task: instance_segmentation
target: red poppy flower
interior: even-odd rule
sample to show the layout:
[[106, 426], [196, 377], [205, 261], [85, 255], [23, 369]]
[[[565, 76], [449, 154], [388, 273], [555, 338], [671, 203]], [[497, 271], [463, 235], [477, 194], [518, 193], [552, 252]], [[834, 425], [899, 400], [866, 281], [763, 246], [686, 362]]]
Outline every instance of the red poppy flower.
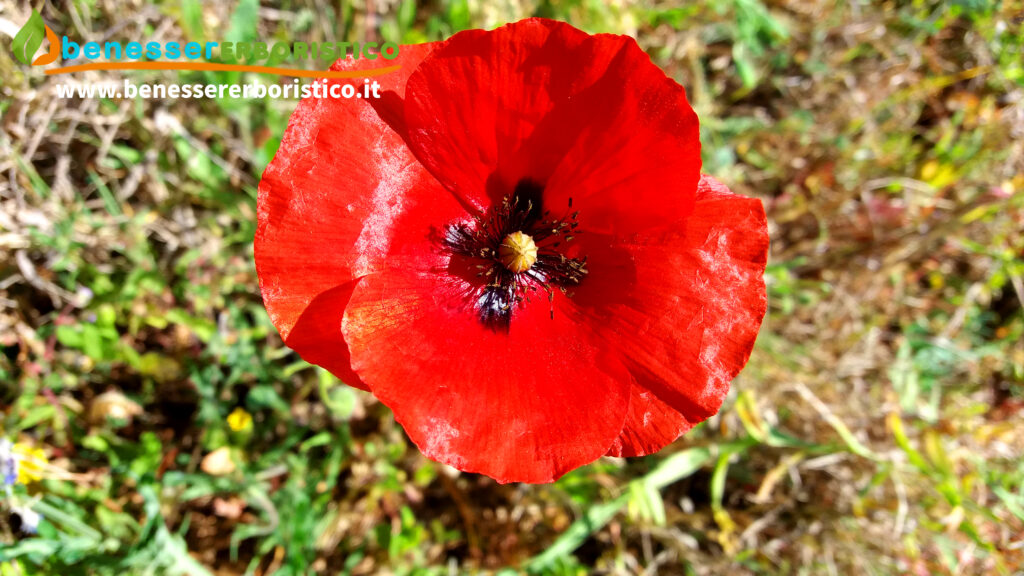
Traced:
[[[760, 201], [739, 196], [701, 172], [698, 120], [681, 87], [662, 73], [630, 37], [585, 34], [564, 23], [532, 18], [491, 31], [466, 31], [443, 42], [400, 48], [400, 71], [380, 78], [381, 100], [306, 99], [300, 103], [260, 186], [255, 254], [261, 288], [270, 317], [286, 342], [304, 358], [380, 398], [427, 457], [504, 482], [548, 482], [603, 455], [636, 456], [655, 452], [719, 409], [731, 380], [747, 361], [765, 310], [766, 218]], [[336, 63], [334, 69], [365, 69], [380, 63], [352, 59]]]

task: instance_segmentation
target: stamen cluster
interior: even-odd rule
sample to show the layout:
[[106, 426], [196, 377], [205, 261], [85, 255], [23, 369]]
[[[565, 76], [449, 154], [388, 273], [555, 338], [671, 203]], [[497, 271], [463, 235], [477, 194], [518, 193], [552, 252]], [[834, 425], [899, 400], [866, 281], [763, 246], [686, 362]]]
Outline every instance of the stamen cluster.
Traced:
[[[473, 217], [473, 223], [460, 223], [449, 225], [445, 232], [444, 245], [454, 253], [483, 261], [475, 266], [483, 282], [476, 302], [481, 322], [495, 329], [508, 330], [515, 304], [530, 300], [531, 295], [541, 290], [547, 294], [549, 302], [553, 302], [555, 289], [569, 296], [568, 288], [579, 284], [588, 273], [586, 258], [568, 258], [561, 250], [579, 234], [578, 211], [552, 219], [549, 209], [542, 212], [542, 186], [525, 179], [517, 185], [515, 191], [486, 213]], [[522, 259], [509, 258], [509, 242], [525, 245], [526, 239], [532, 240], [536, 250], [535, 260], [528, 266]], [[568, 210], [572, 208], [572, 198], [568, 202]], [[531, 260], [534, 246], [529, 246]]]

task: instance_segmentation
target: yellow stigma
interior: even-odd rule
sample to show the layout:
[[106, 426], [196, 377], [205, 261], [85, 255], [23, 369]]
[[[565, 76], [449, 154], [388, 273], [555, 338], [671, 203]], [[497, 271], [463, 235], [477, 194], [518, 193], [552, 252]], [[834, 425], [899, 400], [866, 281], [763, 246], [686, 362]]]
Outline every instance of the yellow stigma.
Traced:
[[538, 249], [532, 237], [520, 231], [517, 231], [506, 236], [499, 248], [499, 260], [506, 268], [515, 273], [521, 273], [530, 269], [537, 260], [538, 254]]

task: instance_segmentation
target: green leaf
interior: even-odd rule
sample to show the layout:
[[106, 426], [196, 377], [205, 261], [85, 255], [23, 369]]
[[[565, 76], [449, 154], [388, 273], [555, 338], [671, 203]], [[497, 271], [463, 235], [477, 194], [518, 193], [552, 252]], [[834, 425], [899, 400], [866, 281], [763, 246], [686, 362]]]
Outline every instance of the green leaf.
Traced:
[[[415, 22], [416, 10], [416, 2], [413, 0], [403, 0], [399, 7], [398, 14], [398, 24], [403, 34], [407, 31], [412, 28]], [[385, 36], [385, 40], [392, 41], [399, 41], [395, 38]]]
[[693, 474], [711, 460], [712, 454], [709, 449], [701, 447], [695, 447], [672, 455], [658, 464], [655, 468], [642, 479], [643, 482], [658, 490]]
[[319, 390], [321, 398], [328, 410], [335, 416], [346, 421], [350, 419], [358, 403], [357, 394], [353, 388], [339, 382], [328, 372], [324, 370], [319, 373]]
[[753, 89], [757, 84], [759, 79], [755, 64], [750, 54], [749, 48], [743, 44], [738, 43], [733, 45], [733, 59], [738, 74], [742, 81], [744, 90], [748, 91]]
[[73, 515], [52, 504], [45, 500], [40, 500], [33, 504], [32, 509], [50, 521], [55, 522], [76, 533], [81, 536], [98, 544], [102, 539], [102, 534]]
[[559, 559], [569, 555], [587, 540], [591, 534], [599, 530], [611, 520], [628, 501], [628, 494], [608, 502], [590, 507], [581, 518], [575, 521], [558, 539], [552, 546], [529, 561], [525, 567], [527, 571], [533, 572], [539, 571], [551, 565]]
[[1012, 493], [1002, 487], [995, 487], [992, 492], [1000, 499], [1010, 512], [1024, 523], [1024, 497]]
[[171, 309], [165, 314], [165, 318], [172, 323], [184, 325], [188, 328], [204, 343], [209, 341], [217, 331], [217, 326], [213, 321], [208, 319], [192, 316], [182, 309]]
[[63, 346], [70, 348], [81, 348], [82, 344], [82, 335], [80, 330], [77, 326], [65, 325], [57, 325], [55, 333], [58, 342]]
[[[695, 473], [714, 457], [710, 449], [697, 447], [674, 454], [662, 462], [643, 478], [634, 481], [626, 493], [610, 501], [592, 506], [561, 535], [551, 547], [528, 561], [524, 567], [528, 572], [537, 572], [570, 555], [594, 533], [604, 527], [630, 500], [631, 496], [643, 494], [649, 505], [660, 489]], [[746, 443], [725, 444], [721, 449], [730, 453], [744, 448]], [[649, 509], [653, 520], [660, 520], [664, 513], [663, 509]]]
[[37, 11], [33, 10], [32, 14], [26, 23], [19, 31], [14, 39], [12, 48], [16, 59], [23, 64], [30, 65], [32, 57], [41, 45], [45, 35], [45, 24]]
[[182, 26], [188, 38], [196, 40], [204, 39], [202, 5], [198, 0], [183, 0], [181, 5], [182, 9]]
[[466, 29], [471, 27], [471, 20], [468, 0], [451, 0], [448, 5], [448, 19], [451, 25], [452, 29], [456, 31]]
[[227, 33], [226, 38], [233, 41], [256, 41], [259, 28], [259, 4], [258, 0], [242, 0], [238, 4], [230, 19], [230, 26]]

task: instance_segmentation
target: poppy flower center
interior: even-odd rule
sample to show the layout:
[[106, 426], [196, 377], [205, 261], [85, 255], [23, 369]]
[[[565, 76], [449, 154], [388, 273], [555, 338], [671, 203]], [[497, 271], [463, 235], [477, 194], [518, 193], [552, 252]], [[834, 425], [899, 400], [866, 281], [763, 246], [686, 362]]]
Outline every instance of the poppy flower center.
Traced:
[[554, 218], [549, 211], [543, 211], [543, 186], [523, 179], [512, 193], [482, 215], [474, 217], [472, 223], [453, 223], [446, 228], [443, 244], [451, 252], [475, 261], [476, 277], [480, 284], [474, 294], [476, 308], [482, 323], [497, 331], [508, 331], [517, 304], [530, 303], [532, 296], [540, 292], [546, 293], [548, 301], [553, 303], [555, 289], [570, 297], [568, 288], [579, 284], [587, 274], [586, 258], [567, 257], [564, 250], [578, 232], [578, 212], [567, 214], [573, 205], [570, 197], [566, 215]]

